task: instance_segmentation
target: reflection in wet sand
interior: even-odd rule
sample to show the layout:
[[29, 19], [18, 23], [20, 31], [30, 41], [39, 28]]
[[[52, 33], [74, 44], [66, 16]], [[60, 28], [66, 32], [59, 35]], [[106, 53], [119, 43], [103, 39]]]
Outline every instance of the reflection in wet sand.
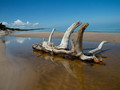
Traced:
[[[80, 88], [78, 89], [83, 90], [85, 90], [84, 83], [84, 69], [83, 71], [84, 67], [84, 63], [82, 61], [78, 60], [70, 60], [59, 57], [61, 56], [55, 55], [51, 55], [47, 53], [45, 53], [41, 51], [33, 50], [33, 51], [37, 56], [38, 58], [42, 58], [46, 60], [50, 60], [54, 63], [62, 63], [62, 64], [69, 73], [78, 80]], [[102, 55], [100, 54], [98, 55], [96, 55], [102, 57]], [[93, 66], [93, 63], [92, 64]]]

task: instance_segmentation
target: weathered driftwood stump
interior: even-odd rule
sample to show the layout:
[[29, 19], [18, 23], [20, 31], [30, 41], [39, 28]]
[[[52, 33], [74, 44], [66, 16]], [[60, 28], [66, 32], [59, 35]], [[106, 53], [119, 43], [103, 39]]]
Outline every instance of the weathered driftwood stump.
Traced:
[[99, 63], [97, 62], [101, 62], [101, 59], [98, 59], [95, 55], [95, 53], [101, 50], [104, 43], [106, 43], [106, 41], [102, 41], [96, 49], [91, 50], [85, 54], [83, 53], [82, 48], [82, 43], [84, 30], [86, 29], [89, 24], [87, 23], [85, 23], [78, 29], [76, 42], [74, 43], [72, 39], [71, 41], [72, 49], [69, 49], [68, 46], [70, 38], [71, 35], [76, 28], [81, 25], [81, 22], [80, 21], [73, 23], [66, 31], [64, 34], [60, 44], [61, 45], [55, 46], [53, 42], [51, 42], [52, 36], [55, 30], [55, 29], [54, 27], [49, 37], [48, 41], [43, 41], [41, 45], [40, 43], [40, 45], [36, 43], [34, 44], [33, 45], [33, 49], [42, 51], [48, 53], [52, 54], [51, 55], [55, 54], [56, 56], [56, 54], [62, 56], [60, 57], [69, 58], [77, 58], [81, 60], [86, 60], [93, 61]]

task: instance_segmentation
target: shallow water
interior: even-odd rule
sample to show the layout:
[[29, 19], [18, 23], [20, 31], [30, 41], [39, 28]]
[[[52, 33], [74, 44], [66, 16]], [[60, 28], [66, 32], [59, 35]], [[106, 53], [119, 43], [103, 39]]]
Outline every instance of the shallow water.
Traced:
[[[120, 54], [119, 56], [120, 50], [120, 44], [109, 44], [104, 45], [103, 49], [98, 55], [103, 57], [105, 65], [101, 65], [90, 63], [86, 63], [79, 60], [69, 60], [61, 58], [57, 56], [52, 56], [48, 54], [35, 51], [32, 49], [32, 45], [37, 42], [37, 43], [41, 43], [43, 39], [35, 38], [27, 38], [8, 36], [6, 36], [2, 39], [6, 46], [6, 55], [9, 59], [6, 64], [1, 66], [0, 73], [0, 90], [120, 90], [119, 83], [120, 85]], [[84, 52], [86, 52], [91, 49], [95, 48], [100, 43], [98, 42], [84, 42], [83, 44], [83, 48]], [[61, 39], [53, 39], [53, 42], [57, 45], [59, 44], [60, 40]]]

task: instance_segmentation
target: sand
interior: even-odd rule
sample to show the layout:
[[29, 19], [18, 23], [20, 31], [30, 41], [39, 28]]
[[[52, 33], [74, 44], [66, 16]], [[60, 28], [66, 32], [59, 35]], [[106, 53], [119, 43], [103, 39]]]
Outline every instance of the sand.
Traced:
[[5, 50], [5, 45], [2, 41], [1, 39], [0, 42], [0, 62], [5, 61], [6, 61], [7, 58], [4, 57], [6, 57]]
[[[108, 64], [105, 66], [96, 66], [92, 67], [88, 64], [82, 63], [79, 61], [74, 61], [62, 60], [58, 62], [57, 61], [58, 59], [55, 60], [55, 57], [52, 57], [48, 55], [42, 55], [45, 57], [41, 58], [34, 55], [31, 47], [32, 45], [27, 46], [26, 44], [24, 48], [17, 46], [12, 51], [13, 45], [7, 49], [11, 48], [11, 52], [7, 53], [7, 57], [6, 55], [6, 51], [7, 52], [5, 43], [0, 39], [0, 79], [1, 77], [0, 84], [0, 90], [10, 90], [8, 89], [15, 90], [62, 90], [80, 90], [78, 89], [85, 90], [83, 89], [90, 90], [97, 90], [102, 89], [100, 90], [107, 89], [105, 90], [116, 89], [120, 89], [119, 86], [120, 73], [119, 68], [120, 65], [119, 60], [120, 56], [119, 55], [120, 46], [115, 47], [111, 44], [108, 48], [105, 44], [104, 49], [109, 51], [104, 52], [103, 56], [106, 56], [107, 60], [105, 62]], [[84, 40], [89, 41], [99, 41], [106, 40], [112, 43], [120, 43], [119, 37], [120, 39], [120, 37], [119, 33], [91, 33], [85, 32], [84, 39]], [[19, 37], [31, 37], [44, 38], [48, 38], [49, 34], [48, 32], [43, 32], [41, 33], [12, 33], [11, 35]], [[61, 38], [63, 35], [63, 33], [60, 33], [56, 32], [53, 37], [54, 38]], [[89, 46], [84, 46], [90, 48], [96, 46], [92, 45], [87, 45]], [[76, 33], [74, 33], [71, 37], [75, 39]], [[50, 59], [48, 59], [48, 60], [45, 58], [52, 58], [52, 63]], [[64, 65], [67, 65], [71, 68], [69, 68]], [[110, 51], [107, 49], [112, 48]], [[39, 56], [42, 53], [38, 53]], [[13, 51], [17, 51], [15, 52], [13, 54]], [[111, 85], [110, 86], [110, 87], [107, 86]]]
[[[93, 41], [102, 42], [100, 41], [105, 40], [109, 42], [110, 43], [120, 44], [120, 33], [104, 33], [90, 32], [85, 32], [84, 35], [83, 40], [86, 41]], [[13, 33], [9, 35], [20, 37], [28, 37], [43, 38], [48, 38], [50, 33], [51, 32], [35, 32], [31, 33]], [[62, 37], [64, 33], [62, 32], [55, 32], [53, 36], [53, 38], [62, 38]], [[73, 33], [71, 37], [72, 39], [76, 39], [76, 37], [77, 33]]]
[[[2, 36], [5, 35], [5, 32], [0, 32], [0, 82], [1, 80], [0, 85], [0, 90], [9, 90], [8, 84], [9, 86], [10, 82], [9, 81], [11, 80], [10, 75], [12, 74], [9, 73], [8, 75], [9, 70], [11, 72], [13, 72], [13, 68], [11, 63], [6, 55], [6, 45], [5, 44], [1, 39]], [[1, 88], [4, 87], [6, 88]]]
[[7, 60], [6, 55], [5, 49], [5, 45], [1, 39], [1, 37], [5, 35], [5, 32], [0, 32], [0, 62], [5, 61]]

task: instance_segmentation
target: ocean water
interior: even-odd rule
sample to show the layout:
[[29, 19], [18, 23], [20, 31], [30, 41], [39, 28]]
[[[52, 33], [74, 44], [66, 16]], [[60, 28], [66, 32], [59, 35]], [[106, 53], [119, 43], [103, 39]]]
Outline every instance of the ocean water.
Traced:
[[[117, 24], [116, 26], [115, 24], [113, 25], [112, 24], [111, 25], [109, 24], [109, 25], [90, 25], [86, 28], [85, 32], [103, 32], [103, 33], [120, 33], [120, 25]], [[61, 27], [54, 27], [56, 29], [55, 32], [65, 32], [69, 28], [70, 25], [62, 26]], [[19, 32], [19, 33], [23, 33], [23, 32], [51, 32], [53, 28], [42, 29], [42, 30], [22, 31], [22, 32]], [[77, 32], [78, 29], [79, 29], [80, 26], [76, 28], [74, 32]], [[17, 32], [18, 33], [18, 32]]]

